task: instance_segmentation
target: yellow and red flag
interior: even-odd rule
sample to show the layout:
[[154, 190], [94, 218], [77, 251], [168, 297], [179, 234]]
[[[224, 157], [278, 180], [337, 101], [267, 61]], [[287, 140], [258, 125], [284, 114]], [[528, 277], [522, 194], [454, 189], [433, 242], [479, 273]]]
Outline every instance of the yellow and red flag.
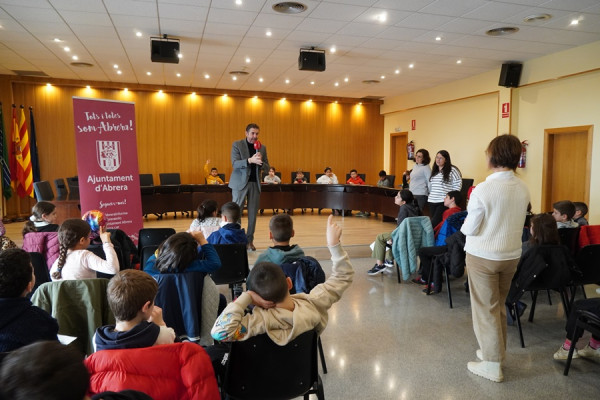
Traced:
[[[12, 134], [13, 148], [13, 152], [14, 158], [11, 163], [11, 175], [13, 187], [15, 187], [17, 194], [21, 197], [33, 197], [33, 179], [28, 130], [23, 107], [21, 107], [19, 123], [17, 127], [16, 116], [16, 108], [13, 108]], [[13, 164], [15, 168], [12, 168]]]

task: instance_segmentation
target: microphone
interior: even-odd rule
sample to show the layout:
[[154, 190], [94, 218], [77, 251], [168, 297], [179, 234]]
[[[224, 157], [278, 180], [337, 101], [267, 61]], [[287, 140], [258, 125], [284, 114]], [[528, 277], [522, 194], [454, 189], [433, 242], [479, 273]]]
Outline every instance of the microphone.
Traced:
[[256, 151], [257, 154], [262, 146], [261, 142], [257, 140], [256, 140], [254, 144], [254, 147]]

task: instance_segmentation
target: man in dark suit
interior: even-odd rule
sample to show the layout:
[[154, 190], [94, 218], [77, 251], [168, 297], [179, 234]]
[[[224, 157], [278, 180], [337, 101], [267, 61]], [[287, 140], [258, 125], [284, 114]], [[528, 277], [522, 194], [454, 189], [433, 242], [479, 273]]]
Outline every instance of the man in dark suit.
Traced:
[[248, 224], [247, 233], [248, 243], [247, 248], [253, 251], [256, 250], [253, 241], [256, 221], [256, 217], [259, 206], [260, 194], [261, 188], [260, 183], [261, 171], [268, 171], [269, 169], [266, 147], [262, 146], [256, 151], [255, 144], [258, 140], [260, 127], [252, 122], [246, 128], [245, 135], [245, 139], [240, 140], [233, 143], [231, 153], [231, 159], [233, 170], [229, 182], [229, 186], [232, 190], [232, 200], [239, 205], [242, 210], [247, 197]]

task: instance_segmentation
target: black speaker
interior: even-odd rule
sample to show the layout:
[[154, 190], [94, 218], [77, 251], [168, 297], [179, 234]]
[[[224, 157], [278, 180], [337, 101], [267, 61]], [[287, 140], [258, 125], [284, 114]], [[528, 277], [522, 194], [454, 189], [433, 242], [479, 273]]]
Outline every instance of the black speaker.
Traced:
[[518, 87], [519, 85], [520, 77], [522, 69], [522, 63], [506, 63], [502, 65], [499, 81], [499, 86], [510, 87]]
[[326, 67], [325, 56], [325, 50], [304, 49], [300, 49], [300, 52], [298, 60], [298, 66], [299, 70], [316, 71], [325, 71]]
[[151, 39], [151, 61], [154, 62], [168, 63], [172, 63], [179, 64], [179, 56], [180, 44], [179, 40], [173, 40]]

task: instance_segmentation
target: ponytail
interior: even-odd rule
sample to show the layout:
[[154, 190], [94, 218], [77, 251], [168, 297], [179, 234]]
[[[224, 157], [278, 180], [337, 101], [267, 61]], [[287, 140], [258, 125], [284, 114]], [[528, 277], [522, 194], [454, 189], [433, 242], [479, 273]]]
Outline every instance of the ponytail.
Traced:
[[37, 232], [37, 229], [33, 221], [29, 220], [24, 225], [22, 232], [23, 237], [28, 233], [33, 232]]
[[67, 252], [68, 250], [67, 246], [61, 243], [59, 247], [59, 254], [57, 266], [57, 270], [52, 273], [52, 277], [54, 280], [58, 280], [62, 279], [62, 269], [66, 261]]
[[199, 222], [203, 222], [206, 219], [212, 216], [214, 212], [216, 212], [218, 208], [218, 205], [216, 201], [211, 199], [207, 199], [200, 204], [197, 209], [198, 218], [197, 218]]

